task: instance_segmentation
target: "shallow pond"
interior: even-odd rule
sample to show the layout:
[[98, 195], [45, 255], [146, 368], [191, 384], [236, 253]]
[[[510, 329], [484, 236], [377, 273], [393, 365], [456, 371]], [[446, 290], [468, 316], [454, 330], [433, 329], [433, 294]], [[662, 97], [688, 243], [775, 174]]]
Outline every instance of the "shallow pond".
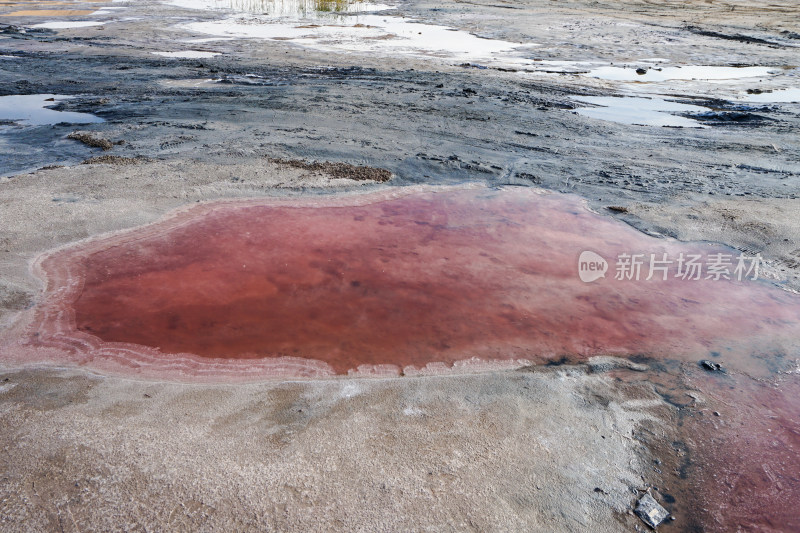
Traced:
[[20, 95], [0, 96], [0, 120], [18, 122], [24, 125], [42, 125], [64, 123], [82, 124], [104, 122], [102, 118], [86, 113], [53, 110], [49, 108], [70, 97], [65, 95], [43, 94], [35, 94], [33, 95]]

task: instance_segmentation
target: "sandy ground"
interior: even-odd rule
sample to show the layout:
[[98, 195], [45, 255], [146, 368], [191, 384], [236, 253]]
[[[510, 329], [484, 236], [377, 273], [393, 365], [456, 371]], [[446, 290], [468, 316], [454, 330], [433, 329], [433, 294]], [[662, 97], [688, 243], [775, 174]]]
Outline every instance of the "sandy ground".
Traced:
[[[535, 186], [582, 195], [594, 209], [654, 235], [719, 242], [766, 257], [775, 283], [800, 290], [800, 206], [796, 183], [800, 170], [797, 105], [765, 105], [743, 110], [733, 97], [747, 89], [797, 87], [798, 5], [788, 1], [676, 1], [407, 2], [399, 6], [403, 14], [497, 38], [538, 43], [528, 56], [544, 60], [599, 61], [640, 67], [644, 58], [665, 57], [688, 64], [785, 66], [785, 77], [713, 86], [690, 83], [663, 89], [675, 100], [708, 105], [707, 129], [647, 128], [594, 120], [574, 114], [574, 95], [621, 95], [621, 85], [581, 75], [582, 65], [559, 66], [537, 76], [409, 56], [383, 57], [319, 51], [285, 42], [221, 41], [199, 47], [223, 54], [210, 59], [168, 60], [150, 52], [176, 50], [176, 39], [202, 38], [175, 25], [220, 16], [147, 2], [127, 6], [124, 20], [85, 29], [19, 31], [13, 27], [41, 23], [42, 17], [16, 16], [0, 18], [0, 62], [0, 94], [70, 94], [57, 109], [95, 113], [106, 123], [9, 129], [0, 136], [0, 327], [8, 328], [21, 311], [36, 306], [42, 286], [28, 268], [40, 253], [92, 236], [148, 223], [183, 205], [219, 198], [322, 194], [424, 183]], [[697, 393], [697, 369], [671, 362], [651, 365], [655, 372], [591, 373], [584, 365], [442, 377], [204, 385], [134, 380], [97, 375], [83, 368], [4, 368], [0, 381], [0, 529], [11, 531], [153, 530], [384, 531], [630, 531], [647, 527], [630, 513], [639, 495], [648, 488], [678, 519], [663, 530], [737, 530], [692, 470], [713, 447], [691, 433], [695, 419], [716, 431], [742, 423], [724, 395]], [[385, 168], [395, 175], [389, 184], [350, 181], [269, 162], [271, 158], [341, 162]], [[798, 380], [794, 353], [779, 360], [775, 389]], [[106, 152], [66, 137], [83, 130], [116, 143]], [[756, 526], [768, 531], [792, 531], [792, 512], [782, 522]], [[104, 154], [137, 159], [82, 165], [81, 161]], [[790, 471], [779, 481], [798, 494], [798, 473]], [[717, 410], [733, 421], [718, 426]], [[734, 451], [739, 441], [721, 439]]]
[[602, 375], [587, 374], [585, 368], [564, 367], [556, 370], [403, 380], [348, 380], [224, 386], [177, 385], [108, 378], [72, 371], [11, 371], [2, 374], [2, 470], [0, 511], [5, 531], [163, 530], [178, 531], [243, 530], [278, 531], [499, 531], [539, 529], [573, 531], [633, 530], [638, 519], [627, 512], [639, 493], [652, 486], [652, 457], [637, 433], [662, 442], [671, 442], [671, 409], [648, 385], [621, 385]]
[[705, 198], [689, 197], [682, 202], [677, 199], [668, 205], [634, 204], [629, 207], [630, 219], [634, 225], [649, 225], [664, 234], [686, 241], [699, 241], [722, 242], [750, 255], [760, 254], [769, 260], [765, 273], [775, 279], [785, 281], [786, 289], [800, 291], [800, 201], [792, 199], [779, 199], [727, 200], [709, 201]]

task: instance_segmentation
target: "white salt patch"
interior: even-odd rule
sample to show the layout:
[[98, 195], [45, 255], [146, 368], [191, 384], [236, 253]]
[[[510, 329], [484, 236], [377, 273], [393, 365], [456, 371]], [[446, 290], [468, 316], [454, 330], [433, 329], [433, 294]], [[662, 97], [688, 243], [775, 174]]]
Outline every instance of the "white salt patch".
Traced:
[[342, 399], [348, 399], [362, 394], [362, 390], [360, 386], [354, 383], [345, 383], [339, 392], [339, 397]]
[[700, 106], [671, 102], [657, 98], [627, 97], [602, 97], [581, 96], [572, 98], [578, 102], [594, 104], [603, 107], [591, 107], [579, 108], [575, 110], [578, 114], [597, 119], [632, 125], [701, 128], [707, 127], [692, 119], [670, 114], [677, 112], [704, 112], [708, 110]]
[[53, 22], [48, 22], [32, 25], [31, 28], [60, 29], [79, 28], [103, 25], [108, 22], [88, 21], [55, 21]]
[[541, 64], [559, 66], [582, 66], [595, 65], [602, 64], [602, 62], [594, 61], [579, 61], [557, 60], [535, 60], [534, 63], [535, 65]]
[[190, 50], [185, 51], [165, 52], [151, 52], [155, 55], [158, 55], [163, 57], [174, 58], [188, 58], [192, 59], [203, 58], [208, 58], [220, 55], [220, 53], [216, 52], [200, 51]]
[[209, 38], [191, 39], [179, 41], [188, 44], [198, 44], [210, 42], [225, 41], [235, 40], [235, 37], [211, 37]]

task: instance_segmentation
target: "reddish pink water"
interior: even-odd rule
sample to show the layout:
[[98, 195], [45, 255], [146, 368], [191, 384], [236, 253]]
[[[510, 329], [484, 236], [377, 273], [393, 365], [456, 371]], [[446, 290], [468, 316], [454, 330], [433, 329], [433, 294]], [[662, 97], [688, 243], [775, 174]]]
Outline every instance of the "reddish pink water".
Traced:
[[70, 302], [77, 330], [108, 342], [151, 347], [163, 354], [189, 353], [204, 358], [249, 359], [289, 356], [322, 361], [340, 373], [365, 365], [423, 366], [432, 362], [450, 363], [471, 357], [543, 359], [611, 353], [704, 357], [711, 351], [746, 353], [751, 342], [776, 342], [777, 338], [797, 331], [800, 315], [797, 299], [758, 284], [717, 281], [616, 281], [611, 271], [606, 279], [584, 284], [577, 276], [577, 259], [582, 250], [593, 249], [610, 259], [623, 252], [668, 253], [675, 256], [691, 248], [655, 240], [582, 208], [575, 199], [518, 189], [495, 191], [464, 189], [413, 194], [354, 205], [284, 205], [267, 202], [234, 203], [183, 215], [178, 221], [124, 236], [102, 246], [69, 255], [71, 274], [80, 279], [81, 289]]
[[708, 412], [690, 421], [691, 438], [695, 445], [691, 483], [696, 495], [698, 521], [710, 532], [745, 531], [800, 532], [800, 373], [764, 381], [755, 381], [746, 376], [719, 376], [697, 375], [694, 385], [711, 399], [721, 416], [715, 416]]
[[[538, 362], [566, 357], [575, 361], [596, 354], [639, 354], [691, 361], [716, 357], [736, 379], [699, 372], [698, 390], [706, 389], [717, 405], [731, 406], [721, 417], [688, 420], [698, 516], [708, 530], [728, 531], [744, 524], [759, 531], [797, 526], [800, 488], [798, 385], [796, 376], [775, 387], [739, 374], [770, 377], [771, 358], [752, 355], [780, 350], [796, 356], [800, 330], [799, 298], [758, 282], [678, 280], [673, 266], [668, 280], [614, 280], [614, 261], [620, 253], [668, 254], [669, 258], [696, 252], [705, 256], [725, 249], [653, 239], [611, 219], [588, 212], [575, 197], [542, 195], [530, 190], [446, 189], [322, 199], [241, 201], [197, 206], [163, 222], [56, 252], [39, 262], [48, 287], [23, 340], [3, 354], [29, 360], [65, 360], [116, 371], [127, 368], [140, 375], [204, 378], [283, 376], [324, 376], [360, 368], [359, 373], [412, 372], [427, 365], [447, 364], [475, 357], [485, 360], [525, 359]], [[578, 278], [578, 257], [584, 249], [598, 252], [613, 264], [605, 279], [586, 284]]]

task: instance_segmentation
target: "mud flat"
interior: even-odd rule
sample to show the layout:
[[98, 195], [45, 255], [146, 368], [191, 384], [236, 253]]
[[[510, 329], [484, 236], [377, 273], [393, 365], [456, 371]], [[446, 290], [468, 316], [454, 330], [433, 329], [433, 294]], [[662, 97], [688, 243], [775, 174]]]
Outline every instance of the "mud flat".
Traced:
[[[647, 491], [671, 513], [663, 531], [800, 530], [799, 352], [796, 313], [800, 282], [798, 66], [799, 14], [796, 2], [733, 1], [491, 2], [306, 3], [180, 2], [33, 2], [0, 6], [0, 102], [10, 102], [0, 118], [0, 413], [4, 454], [0, 460], [0, 529], [12, 531], [111, 529], [351, 531], [355, 530], [632, 531], [646, 527], [631, 511]], [[586, 284], [578, 280], [577, 257], [586, 248], [610, 260], [622, 253], [713, 252], [764, 258], [759, 280], [678, 280], [670, 269], [664, 286], [607, 278]], [[305, 279], [296, 321], [273, 312], [292, 299], [254, 303], [230, 267], [248, 242], [256, 249], [280, 249], [292, 275], [273, 287], [280, 296]], [[205, 310], [197, 290], [179, 294], [196, 313], [169, 323], [163, 282], [174, 274], [227, 289]], [[364, 324], [353, 346], [334, 333], [359, 308], [375, 319], [367, 279], [381, 299], [427, 311]], [[266, 379], [287, 339], [262, 351], [264, 323], [234, 314], [243, 302], [292, 340], [306, 338], [305, 354], [280, 354], [286, 364]], [[247, 336], [193, 336], [205, 324], [212, 334], [218, 324], [249, 323]], [[460, 196], [415, 196], [420, 186], [496, 198], [479, 202]], [[434, 261], [427, 267], [395, 250], [376, 250], [387, 240]], [[263, 231], [245, 240], [243, 209], [256, 212]], [[383, 258], [399, 267], [388, 277], [375, 268]], [[253, 281], [277, 276], [262, 260]], [[123, 285], [131, 300], [107, 304]]]

